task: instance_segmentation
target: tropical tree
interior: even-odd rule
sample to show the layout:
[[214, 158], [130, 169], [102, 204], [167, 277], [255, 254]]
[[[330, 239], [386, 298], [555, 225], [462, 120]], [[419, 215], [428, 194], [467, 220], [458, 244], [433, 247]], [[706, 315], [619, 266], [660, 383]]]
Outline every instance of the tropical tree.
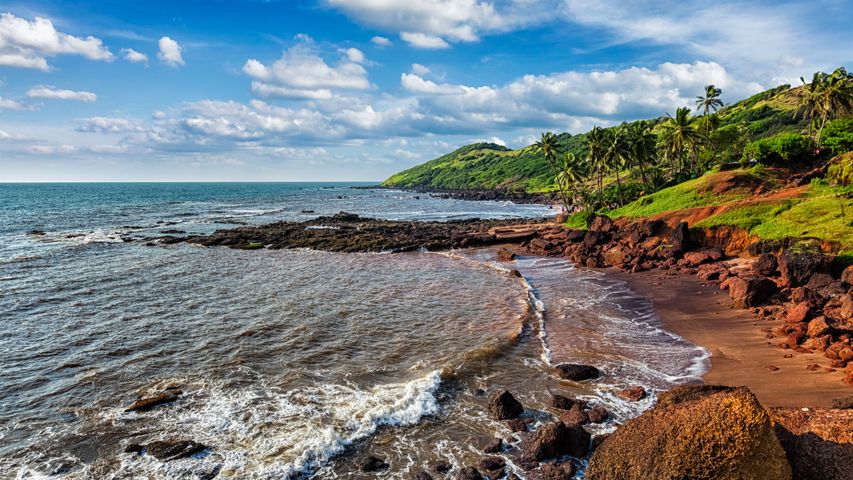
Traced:
[[692, 152], [690, 166], [688, 170], [692, 171], [695, 164], [696, 148], [701, 143], [701, 135], [696, 127], [695, 118], [691, 116], [689, 107], [682, 107], [677, 109], [674, 117], [668, 114], [666, 119], [658, 126], [659, 135], [658, 139], [664, 156], [670, 163], [672, 176], [686, 169], [685, 161], [688, 152]]
[[656, 140], [651, 128], [650, 123], [645, 121], [639, 121], [628, 124], [624, 124], [621, 128], [623, 131], [625, 148], [630, 159], [630, 166], [636, 167], [639, 171], [645, 189], [648, 190], [650, 186], [647, 173], [648, 166], [651, 165], [656, 154], [655, 144]]
[[560, 172], [556, 178], [558, 185], [561, 185], [564, 190], [570, 193], [571, 201], [573, 205], [579, 201], [583, 202], [583, 195], [579, 192], [587, 178], [586, 164], [579, 159], [571, 152], [567, 152], [559, 157], [560, 165]]
[[703, 111], [703, 115], [708, 116], [711, 110], [715, 112], [725, 104], [719, 98], [722, 92], [721, 88], [717, 88], [713, 85], [707, 85], [705, 88], [705, 92], [704, 96], [696, 96], [696, 102], [697, 110]]
[[600, 207], [603, 203], [603, 181], [604, 175], [608, 167], [607, 162], [607, 152], [610, 145], [608, 144], [607, 131], [596, 125], [591, 131], [586, 134], [587, 152], [587, 156], [586, 161], [591, 175], [595, 177], [598, 196], [598, 206]]
[[813, 139], [818, 150], [821, 146], [823, 130], [829, 120], [836, 116], [849, 112], [853, 109], [853, 75], [849, 74], [844, 67], [840, 67], [830, 74], [819, 71], [814, 74], [811, 83], [807, 83], [801, 76], [804, 87], [800, 105], [799, 114], [809, 120], [809, 134]]
[[565, 210], [569, 212], [572, 202], [565, 184], [561, 182], [559, 178], [562, 171], [558, 157], [560, 154], [560, 146], [558, 142], [558, 137], [552, 132], [545, 132], [541, 134], [540, 139], [534, 145], [543, 155], [545, 159], [552, 171], [558, 188], [558, 192], [560, 200]]
[[617, 194], [620, 205], [625, 203], [622, 193], [622, 184], [620, 172], [625, 169], [630, 168], [631, 162], [631, 158], [627, 149], [626, 140], [624, 129], [620, 127], [616, 129], [608, 130], [607, 139], [607, 148], [605, 154], [605, 168], [615, 172], [616, 180]]

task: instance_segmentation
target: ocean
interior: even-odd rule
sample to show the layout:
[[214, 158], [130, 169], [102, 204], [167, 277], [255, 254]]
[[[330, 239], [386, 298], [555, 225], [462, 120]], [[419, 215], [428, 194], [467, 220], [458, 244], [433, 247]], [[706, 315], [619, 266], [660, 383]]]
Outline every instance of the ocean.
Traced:
[[[497, 435], [516, 442], [519, 437], [484, 413], [489, 393], [506, 387], [523, 403], [532, 422], [546, 422], [552, 413], [550, 394], [559, 393], [602, 404], [611, 412], [610, 422], [590, 428], [600, 434], [652, 405], [653, 397], [630, 403], [614, 395], [622, 387], [640, 384], [652, 392], [697, 379], [707, 368], [708, 352], [662, 329], [651, 303], [604, 273], [576, 268], [564, 259], [521, 257], [511, 264], [498, 262], [493, 249], [387, 254], [341, 254], [298, 249], [246, 251], [185, 245], [151, 246], [144, 239], [163, 235], [209, 233], [217, 229], [285, 220], [303, 220], [344, 211], [391, 220], [444, 220], [470, 218], [531, 218], [554, 214], [548, 206], [446, 199], [404, 191], [357, 189], [346, 183], [0, 184], [0, 436], [0, 478], [107, 478], [202, 479], [378, 478], [357, 468], [367, 454], [384, 459], [390, 466], [380, 477], [406, 479], [441, 462], [460, 468], [478, 462], [482, 442]], [[124, 450], [128, 445], [161, 440], [195, 440], [208, 448], [190, 457], [166, 462]], [[594, 364], [606, 373], [601, 379], [580, 384], [562, 382], [552, 376], [551, 366], [564, 361]], [[175, 402], [144, 413], [124, 411], [138, 396], [155, 393], [173, 384], [185, 393]], [[525, 478], [510, 450], [505, 455], [510, 470]], [[516, 267], [523, 278], [508, 275]]]

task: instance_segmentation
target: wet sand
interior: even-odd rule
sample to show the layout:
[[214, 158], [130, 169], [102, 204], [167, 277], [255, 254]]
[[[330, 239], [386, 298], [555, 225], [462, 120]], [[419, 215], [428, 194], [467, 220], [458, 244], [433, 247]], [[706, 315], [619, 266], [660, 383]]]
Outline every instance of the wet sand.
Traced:
[[[749, 311], [733, 308], [727, 293], [716, 286], [704, 285], [692, 275], [668, 275], [655, 271], [630, 274], [612, 269], [612, 275], [625, 281], [637, 292], [651, 299], [657, 312], [667, 329], [711, 351], [711, 369], [703, 378], [707, 383], [749, 387], [766, 407], [830, 407], [833, 399], [853, 395], [853, 387], [842, 383], [843, 371], [825, 372], [829, 362], [821, 353], [799, 354], [776, 347], [782, 338], [768, 339], [762, 328], [775, 326], [775, 322], [756, 319]], [[808, 371], [806, 366], [817, 363], [821, 368], [816, 371]], [[779, 370], [772, 371], [768, 366], [776, 366]]]

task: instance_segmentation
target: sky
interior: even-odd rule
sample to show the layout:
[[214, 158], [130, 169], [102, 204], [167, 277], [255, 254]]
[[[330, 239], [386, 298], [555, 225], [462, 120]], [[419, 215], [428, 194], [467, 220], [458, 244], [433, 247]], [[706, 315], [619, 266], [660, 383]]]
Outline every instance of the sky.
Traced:
[[595, 125], [612, 125], [627, 120], [658, 117], [681, 106], [690, 106], [708, 83], [722, 88], [724, 101], [734, 101], [782, 83], [799, 84], [799, 77], [853, 64], [853, 0], [778, 1], [456, 0], [226, 0], [139, 1], [101, 0], [0, 2], [0, 181], [376, 181], [470, 143], [489, 140], [516, 149], [530, 144], [543, 131], [583, 133]]

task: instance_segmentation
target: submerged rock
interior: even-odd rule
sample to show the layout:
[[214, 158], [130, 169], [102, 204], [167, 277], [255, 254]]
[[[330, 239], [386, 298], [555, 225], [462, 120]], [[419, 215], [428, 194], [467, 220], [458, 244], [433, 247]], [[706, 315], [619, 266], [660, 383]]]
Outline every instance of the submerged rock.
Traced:
[[598, 378], [600, 375], [600, 371], [595, 367], [588, 365], [578, 364], [562, 363], [555, 366], [556, 373], [560, 378], [573, 381], [583, 381]]
[[736, 480], [791, 480], [791, 467], [775, 434], [769, 416], [752, 393], [744, 387], [736, 388], [700, 385], [696, 386], [681, 386], [660, 395], [658, 405], [634, 419], [628, 421], [601, 444], [591, 458], [586, 478], [590, 480], [628, 480], [641, 479], [676, 480], [680, 479], [705, 480], [727, 479]]
[[461, 470], [457, 476], [458, 480], [482, 480], [482, 476], [478, 469], [474, 467], [466, 467]]
[[489, 401], [488, 410], [493, 419], [498, 420], [507, 420], [516, 418], [523, 413], [524, 409], [521, 403], [507, 390], [503, 390], [494, 394]]
[[139, 411], [148, 411], [160, 405], [176, 401], [183, 392], [177, 387], [170, 386], [168, 387], [158, 394], [151, 397], [145, 397], [137, 400], [125, 410], [126, 412]]
[[369, 456], [362, 460], [359, 465], [359, 469], [363, 472], [373, 472], [388, 469], [390, 465], [383, 460], [377, 457], [373, 456]]
[[201, 452], [208, 448], [204, 445], [195, 441], [185, 440], [179, 441], [156, 441], [143, 445], [134, 443], [127, 446], [124, 451], [127, 453], [147, 454], [165, 462], [171, 461], [188, 457]]

